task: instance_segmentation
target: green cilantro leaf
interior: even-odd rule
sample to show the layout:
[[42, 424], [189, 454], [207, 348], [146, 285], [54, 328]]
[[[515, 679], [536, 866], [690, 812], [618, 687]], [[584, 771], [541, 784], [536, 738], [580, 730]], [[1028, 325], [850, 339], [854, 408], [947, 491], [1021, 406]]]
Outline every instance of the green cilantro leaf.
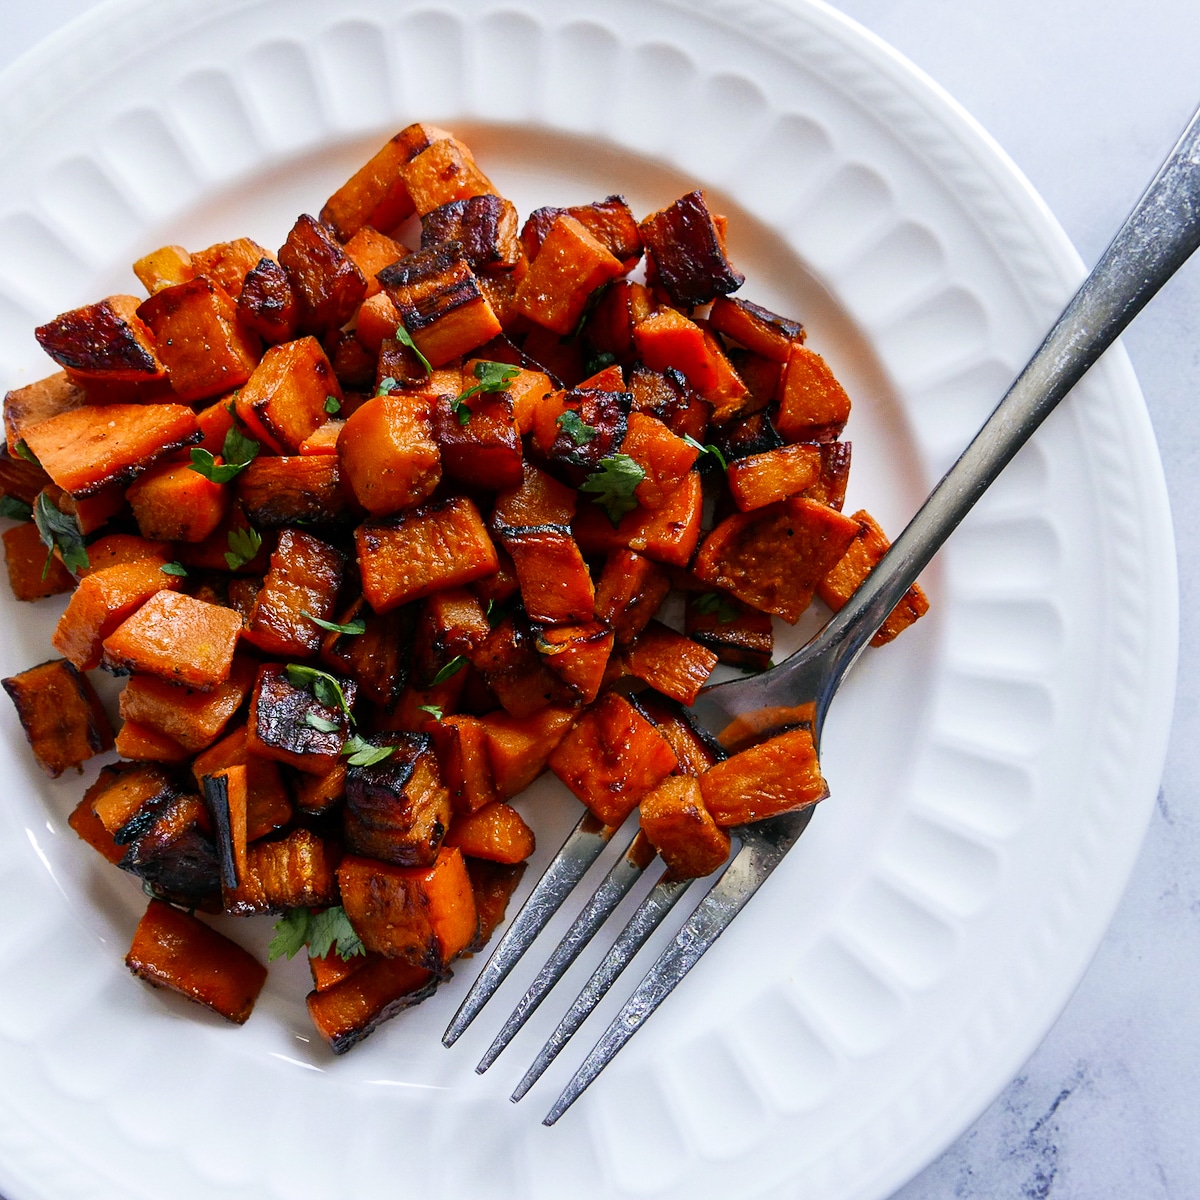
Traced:
[[469, 424], [473, 411], [465, 404], [461, 396], [451, 400], [450, 405], [451, 412], [455, 414], [461, 427], [464, 427]]
[[432, 681], [434, 685], [444, 683], [460, 671], [469, 662], [464, 655], [458, 655], [448, 661], [437, 673]]
[[42, 575], [43, 580], [48, 573], [55, 548], [60, 551], [63, 563], [69, 571], [75, 572], [88, 569], [90, 565], [80, 528], [75, 517], [64, 513], [54, 505], [44, 491], [37, 495], [32, 514], [43, 544], [47, 547], [48, 552]]
[[556, 423], [559, 428], [570, 437], [576, 446], [582, 446], [593, 440], [597, 436], [598, 430], [584, 422], [575, 410], [568, 409], [558, 417]]
[[583, 369], [585, 379], [597, 374], [618, 361], [616, 357], [612, 352], [605, 351], [597, 354], [585, 361]]
[[0, 516], [17, 521], [28, 521], [32, 518], [33, 512], [31, 506], [15, 497], [5, 494], [0, 499]]
[[738, 609], [731, 598], [721, 593], [713, 591], [701, 594], [694, 599], [693, 603], [696, 610], [701, 613], [715, 615], [722, 624], [729, 624], [738, 619]]
[[[235, 419], [225, 437], [222, 448], [223, 463], [218, 466], [212, 453], [202, 448], [194, 448], [190, 451], [191, 469], [212, 482], [220, 484], [228, 482], [243, 470], [259, 453], [261, 448], [259, 443], [242, 432]], [[227, 410], [234, 416], [234, 407], [231, 402]]]
[[255, 557], [262, 545], [261, 535], [251, 527], [230, 529], [226, 540], [230, 548], [224, 556], [230, 570], [235, 571], [249, 562]]
[[275, 934], [268, 946], [268, 961], [273, 961], [281, 957], [291, 958], [303, 948], [308, 941], [311, 915], [306, 907], [287, 910], [273, 926]]
[[623, 515], [635, 509], [638, 503], [633, 492], [645, 477], [645, 470], [627, 454], [619, 453], [604, 458], [600, 462], [598, 470], [589, 474], [580, 486], [579, 491], [593, 493], [593, 502], [602, 505], [615, 527]]
[[365, 618], [358, 617], [348, 623], [340, 624], [328, 621], [314, 616], [305, 610], [302, 610], [301, 615], [327, 631], [348, 635], [357, 635], [365, 633]]
[[340, 723], [320, 715], [311, 711], [307, 711], [304, 718], [306, 724], [320, 732], [337, 732], [340, 728]]
[[397, 380], [390, 376], [383, 378], [380, 382], [376, 392], [376, 397], [380, 397], [388, 395], [393, 390], [397, 389], [399, 385]]
[[327, 395], [324, 404], [324, 411], [330, 415], [334, 415], [341, 411], [341, 401], [335, 396], [331, 395]]
[[40, 466], [40, 462], [33, 453], [24, 439], [20, 439], [16, 443], [14, 448], [17, 455], [36, 466]]
[[698, 450], [701, 455], [707, 455], [713, 458], [723, 471], [728, 469], [728, 463], [720, 448], [713, 444], [702, 444], [691, 435], [684, 433], [683, 440], [691, 447]]
[[426, 712], [433, 716], [435, 720], [440, 721], [444, 715], [444, 709], [436, 705], [420, 705], [418, 709]]
[[473, 373], [480, 382], [460, 393], [450, 404], [451, 411], [455, 413], [461, 426], [467, 426], [472, 415], [472, 410], [465, 405], [464, 401], [474, 395], [482, 393], [493, 393], [507, 390], [513, 381], [520, 373], [520, 368], [512, 365], [488, 360], [481, 360], [475, 363]]
[[432, 366], [417, 346], [402, 322], [397, 325], [395, 336], [397, 341], [412, 350], [422, 365], [427, 376], [432, 375]]
[[396, 746], [387, 746], [377, 747], [356, 735], [351, 735], [347, 740], [342, 752], [347, 758], [348, 765], [356, 767], [369, 767], [390, 757], [395, 752]]
[[287, 664], [286, 670], [289, 681], [294, 687], [311, 690], [315, 698], [322, 704], [330, 708], [339, 708], [352, 720], [350, 708], [340, 683], [335, 677], [325, 672], [299, 664]]
[[310, 915], [308, 944], [310, 957], [323, 957], [334, 949], [343, 960], [366, 953], [363, 943], [353, 928], [343, 907], [335, 906]]
[[208, 451], [202, 448], [193, 448], [190, 452], [191, 461], [189, 468], [211, 482], [219, 484], [227, 483], [242, 471], [246, 464], [227, 463], [217, 464], [213, 455]]
[[188, 575], [187, 569], [180, 563], [176, 561], [162, 565], [160, 569], [162, 572], [172, 576], [185, 577]]

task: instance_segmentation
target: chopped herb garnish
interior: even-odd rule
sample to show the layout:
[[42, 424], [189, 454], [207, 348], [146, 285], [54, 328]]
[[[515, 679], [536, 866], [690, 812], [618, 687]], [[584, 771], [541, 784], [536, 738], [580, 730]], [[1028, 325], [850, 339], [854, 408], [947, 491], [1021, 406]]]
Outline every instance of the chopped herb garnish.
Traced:
[[40, 492], [36, 499], [32, 514], [43, 544], [47, 547], [48, 552], [42, 575], [43, 579], [47, 576], [55, 549], [59, 550], [64, 566], [73, 573], [89, 569], [90, 565], [79, 525], [75, 517], [64, 513], [53, 504], [45, 492]]
[[32, 507], [27, 503], [5, 493], [0, 499], [0, 516], [17, 521], [28, 521], [32, 519]]
[[432, 681], [434, 685], [444, 683], [453, 676], [466, 665], [468, 661], [464, 655], [458, 655], [447, 662], [437, 673]]
[[442, 707], [435, 705], [420, 705], [418, 710], [428, 712], [436, 721], [441, 721], [444, 715], [444, 711]]
[[15, 451], [18, 456], [35, 465], [40, 466], [40, 462], [31, 450], [24, 439], [19, 439], [14, 446]]
[[645, 477], [645, 471], [634, 459], [622, 452], [602, 459], [598, 470], [589, 474], [580, 486], [579, 491], [593, 493], [593, 502], [602, 505], [614, 526], [618, 524], [622, 516], [636, 508], [635, 490]]
[[576, 446], [582, 446], [593, 440], [599, 432], [596, 428], [585, 423], [575, 410], [568, 409], [558, 417], [556, 423], [559, 428], [570, 437]]
[[327, 395], [324, 405], [324, 410], [327, 414], [334, 415], [341, 411], [341, 402], [335, 395]]
[[390, 757], [395, 752], [396, 746], [376, 746], [356, 735], [351, 735], [347, 740], [343, 748], [342, 753], [347, 756], [348, 765], [358, 767], [369, 767]]
[[358, 617], [345, 624], [339, 624], [316, 617], [303, 609], [301, 615], [327, 631], [349, 635], [359, 635], [365, 633], [365, 618]]
[[325, 672], [299, 664], [288, 664], [286, 670], [289, 681], [294, 687], [311, 690], [315, 698], [326, 707], [341, 709], [347, 717], [351, 717], [350, 708], [340, 683], [335, 677]]
[[397, 380], [391, 376], [387, 376], [382, 379], [379, 384], [376, 393], [376, 397], [380, 397], [388, 395], [393, 390], [397, 389], [399, 385]]
[[340, 723], [320, 715], [311, 711], [307, 711], [304, 718], [306, 724], [320, 732], [328, 733], [338, 731], [341, 727]]
[[251, 527], [230, 529], [227, 538], [229, 549], [224, 556], [230, 570], [235, 571], [249, 562], [256, 556], [262, 544], [261, 535]]
[[427, 376], [432, 375], [432, 366], [417, 346], [402, 322], [397, 325], [395, 336], [397, 341], [412, 350], [422, 365]]
[[739, 612], [734, 602], [729, 596], [714, 591], [701, 594], [694, 599], [693, 603], [696, 611], [706, 614], [715, 615], [722, 624], [728, 624], [737, 620]]
[[287, 910], [273, 927], [275, 934], [268, 946], [268, 960], [272, 961], [283, 956], [290, 959], [304, 947], [308, 940], [310, 920], [310, 913], [305, 907]]
[[365, 953], [365, 949], [341, 905], [317, 912], [304, 908], [289, 909], [274, 925], [275, 935], [268, 947], [268, 961], [283, 957], [291, 958], [307, 944], [309, 957], [323, 957], [335, 949], [340, 958], [347, 959]]
[[[200, 448], [193, 448], [190, 453], [191, 469], [212, 482], [220, 484], [228, 482], [243, 470], [259, 454], [261, 447], [257, 441], [245, 435], [238, 426], [236, 418], [226, 434], [222, 448], [223, 463], [217, 464], [210, 451]], [[227, 410], [234, 416], [234, 406], [230, 404]]]
[[460, 393], [451, 403], [451, 409], [458, 418], [460, 425], [467, 426], [473, 411], [465, 405], [464, 401], [474, 395], [482, 393], [494, 393], [507, 390], [513, 381], [520, 373], [520, 368], [508, 364], [486, 360], [481, 360], [475, 363], [473, 373], [480, 382]]
[[187, 569], [180, 563], [176, 561], [162, 565], [160, 569], [162, 572], [172, 576], [185, 577], [188, 575]]
[[728, 469], [728, 463], [722, 451], [714, 444], [703, 444], [691, 435], [685, 433], [682, 438], [688, 445], [698, 450], [701, 455], [707, 455], [714, 459], [723, 471]]
[[613, 353], [606, 351], [595, 355], [585, 361], [583, 368], [584, 377], [588, 378], [617, 363], [617, 358]]

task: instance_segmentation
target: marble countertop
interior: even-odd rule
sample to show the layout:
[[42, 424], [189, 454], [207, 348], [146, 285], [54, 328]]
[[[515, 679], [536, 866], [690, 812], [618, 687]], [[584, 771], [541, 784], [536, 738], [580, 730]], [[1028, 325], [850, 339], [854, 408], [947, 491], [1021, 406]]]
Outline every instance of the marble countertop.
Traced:
[[[1174, 517], [1179, 561], [1182, 620], [1178, 693], [1174, 726], [1158, 803], [1126, 895], [1079, 990], [1021, 1073], [960, 1140], [898, 1193], [893, 1200], [1045, 1200], [1166, 1199], [1200, 1196], [1200, 1039], [1196, 1035], [1200, 988], [1200, 742], [1194, 735], [1200, 699], [1200, 624], [1190, 603], [1200, 588], [1200, 336], [1200, 260], [1187, 265], [1124, 336], [1159, 440]], [[1094, 261], [1200, 100], [1196, 67], [1200, 9], [1195, 0], [1147, 0], [1139, 5], [1103, 0], [839, 0], [834, 6], [900, 50], [935, 80], [987, 129], [1037, 188], [1088, 264]], [[97, 0], [41, 0], [35, 5], [6, 6], [0, 68]]]

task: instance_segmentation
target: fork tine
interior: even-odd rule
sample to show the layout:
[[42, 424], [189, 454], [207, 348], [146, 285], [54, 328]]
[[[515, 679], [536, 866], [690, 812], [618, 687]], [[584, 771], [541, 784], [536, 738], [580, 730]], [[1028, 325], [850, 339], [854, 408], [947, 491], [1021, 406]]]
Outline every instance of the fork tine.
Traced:
[[569, 835], [503, 936], [446, 1030], [442, 1042], [447, 1047], [452, 1046], [470, 1024], [602, 851], [616, 830], [603, 824], [586, 810], [574, 829]]
[[510, 1097], [514, 1102], [520, 1100], [549, 1066], [586, 1018], [605, 996], [611, 986], [693, 881], [668, 879], [665, 872], [633, 915], [540, 1052]]
[[606, 920], [653, 860], [657, 852], [640, 829], [573, 923], [505, 1023], [476, 1068], [482, 1074], [495, 1060], [586, 946], [592, 936]]
[[815, 805], [738, 829], [742, 842], [741, 849], [631, 995], [542, 1122], [548, 1126], [554, 1124], [591, 1083], [727, 927], [764, 882], [806, 828]]

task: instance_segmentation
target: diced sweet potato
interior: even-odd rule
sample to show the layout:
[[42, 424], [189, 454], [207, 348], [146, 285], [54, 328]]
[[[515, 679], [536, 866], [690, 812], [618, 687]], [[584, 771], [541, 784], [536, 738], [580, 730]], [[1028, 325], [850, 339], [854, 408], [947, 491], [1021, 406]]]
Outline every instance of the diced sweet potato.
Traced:
[[778, 398], [779, 404], [776, 426], [784, 441], [832, 441], [839, 437], [850, 414], [851, 400], [822, 357], [799, 343], [793, 343], [780, 381]]
[[302, 774], [298, 773], [293, 782], [293, 793], [297, 809], [307, 814], [317, 814], [327, 812], [344, 799], [346, 767], [345, 763], [340, 763], [324, 776]]
[[731, 841], [728, 833], [717, 825], [705, 806], [698, 780], [688, 775], [675, 775], [669, 777], [641, 799], [639, 810], [640, 826], [663, 859], [673, 879], [699, 878], [710, 874], [724, 863], [729, 854]]
[[724, 592], [709, 590], [689, 594], [685, 614], [685, 631], [689, 637], [714, 651], [719, 661], [728, 665], [759, 671], [770, 667], [773, 650], [773, 628], [771, 616], [738, 600]]
[[154, 595], [103, 641], [103, 658], [105, 665], [118, 672], [139, 671], [208, 692], [228, 679], [243, 621], [235, 611], [173, 592], [164, 590]]
[[116, 735], [114, 748], [121, 757], [132, 761], [173, 764], [184, 763], [191, 753], [168, 735], [132, 720], [125, 720]]
[[194, 275], [203, 274], [219, 285], [234, 301], [238, 300], [247, 274], [268, 254], [265, 248], [249, 238], [242, 237], [217, 243], [190, 255]]
[[172, 547], [168, 542], [148, 539], [135, 534], [115, 533], [100, 537], [88, 544], [87, 549], [89, 566], [78, 571], [79, 578], [110, 566], [136, 562], [152, 561], [161, 566], [172, 560]]
[[114, 295], [93, 304], [65, 312], [34, 331], [41, 347], [76, 380], [116, 383], [158, 383], [167, 377], [157, 353], [155, 337], [138, 313], [139, 299], [128, 295]]
[[431, 723], [430, 733], [439, 765], [441, 777], [449, 793], [453, 810], [460, 814], [470, 813], [497, 799], [487, 747], [485, 728], [480, 719], [466, 715], [450, 715]]
[[440, 979], [437, 973], [402, 960], [371, 954], [363, 966], [355, 969], [346, 977], [322, 990], [314, 990], [307, 998], [309, 1015], [316, 1029], [335, 1054], [345, 1053], [385, 1021], [432, 995]]
[[151, 900], [146, 913], [140, 922], [125, 961], [129, 969], [155, 986], [166, 988], [207, 1007], [235, 1024], [242, 1024], [248, 1019], [266, 978], [266, 969], [244, 949], [194, 917], [159, 900]]
[[16, 455], [26, 427], [63, 412], [83, 407], [89, 403], [86, 391], [63, 371], [51, 376], [5, 393], [3, 405], [3, 415], [7, 447], [10, 455]]
[[244, 659], [235, 661], [227, 680], [208, 692], [200, 692], [152, 677], [134, 675], [127, 683], [120, 698], [120, 715], [127, 721], [133, 721], [171, 738], [189, 752], [196, 753], [210, 746], [219, 736], [229, 721], [241, 706], [253, 682], [257, 670], [254, 664]]
[[342, 578], [344, 555], [333, 546], [299, 530], [285, 529], [281, 535], [243, 633], [246, 639], [267, 653], [291, 658], [312, 656], [319, 650], [324, 631], [313, 620], [331, 621]]
[[[519, 484], [522, 476], [522, 446], [513, 415], [513, 402], [506, 393], [478, 394], [455, 406], [453, 397], [439, 396], [433, 416], [434, 434], [446, 476], [463, 486], [498, 490]], [[476, 384], [475, 376], [464, 371], [463, 391]]]
[[359, 512], [346, 484], [336, 454], [302, 454], [275, 456], [260, 455], [237, 475], [234, 485], [242, 509], [254, 527], [263, 530], [278, 529], [294, 525], [317, 529], [336, 529], [348, 523]]
[[333, 671], [355, 678], [361, 695], [379, 705], [390, 707], [396, 700], [407, 679], [410, 645], [412, 640], [413, 612], [402, 607], [383, 614], [375, 614], [360, 597], [347, 611], [340, 613], [338, 623], [345, 625], [360, 619], [364, 626], [362, 634], [328, 632], [322, 641], [321, 658]]
[[223, 486], [208, 479], [191, 469], [189, 465], [166, 463], [153, 468], [131, 484], [126, 494], [143, 538], [167, 541], [200, 542], [209, 536], [221, 522], [228, 508], [228, 494]]
[[551, 769], [599, 820], [610, 826], [620, 825], [645, 794], [676, 769], [677, 760], [668, 743], [623, 697], [609, 691], [590, 709], [550, 754], [548, 762]]
[[433, 142], [398, 168], [418, 215], [422, 217], [443, 205], [470, 197], [496, 193], [496, 189], [476, 165], [470, 152], [464, 144], [450, 136]]
[[192, 767], [197, 786], [201, 786], [204, 775], [217, 773], [232, 766], [244, 766], [246, 770], [247, 804], [247, 840], [251, 842], [287, 825], [293, 814], [293, 808], [276, 762], [248, 751], [247, 727], [243, 724], [195, 758]]
[[147, 814], [138, 814], [121, 833], [119, 841], [134, 831], [120, 866], [140, 878], [148, 889], [159, 898], [186, 906], [214, 910], [219, 907], [220, 885], [220, 864], [211, 835], [211, 821], [207, 810], [197, 794], [176, 795]]
[[248, 795], [247, 772], [245, 765], [233, 765], [202, 777], [200, 781], [203, 798], [210, 817], [219, 864], [221, 884], [227, 900], [228, 893], [248, 881], [247, 799]]
[[535, 840], [533, 832], [517, 811], [507, 803], [497, 801], [485, 805], [468, 815], [461, 815], [455, 818], [446, 837], [445, 845], [458, 847], [466, 856], [511, 864], [526, 860], [535, 850]]
[[[876, 521], [863, 509], [851, 516], [861, 527], [861, 535], [852, 542], [845, 554], [817, 585], [817, 595], [836, 612], [845, 604], [890, 548], [890, 542]], [[888, 643], [928, 611], [929, 603], [920, 586], [914, 583], [908, 590], [871, 640], [871, 645], [878, 646]]]
[[[92, 790], [90, 788], [68, 816], [68, 824], [82, 840], [91, 846], [109, 862], [115, 865], [124, 857], [125, 848], [117, 844], [112, 836], [92, 811], [90, 800]], [[91, 786], [96, 787], [99, 780]]]
[[13, 701], [21, 724], [36, 760], [55, 779], [69, 768], [81, 769], [82, 762], [113, 747], [113, 735], [109, 721], [89, 680], [67, 661], [61, 659], [48, 661], [1, 682]]
[[801, 323], [782, 316], [746, 300], [721, 296], [714, 300], [709, 317], [711, 327], [749, 350], [777, 363], [786, 363], [793, 343], [803, 343], [806, 334]]
[[451, 241], [459, 242], [473, 271], [510, 271], [521, 258], [523, 251], [517, 235], [517, 210], [511, 202], [493, 194], [483, 194], [448, 202], [422, 216], [421, 249]]
[[432, 866], [404, 867], [347, 854], [337, 871], [344, 910], [367, 949], [440, 971], [476, 938], [478, 919], [473, 894], [461, 852], [455, 848], [442, 848]]
[[77, 498], [93, 496], [107, 486], [128, 483], [173, 451], [199, 442], [201, 434], [193, 411], [181, 404], [113, 404], [98, 408], [90, 406], [61, 413], [26, 429], [25, 441], [55, 484]]
[[75, 587], [75, 580], [58, 557], [48, 551], [35, 524], [26, 521], [3, 532], [4, 551], [9, 580], [14, 597], [21, 601], [30, 601], [69, 592]]
[[548, 626], [537, 631], [535, 646], [545, 665], [559, 677], [574, 693], [578, 703], [589, 704], [596, 698], [605, 680], [614, 643], [613, 631], [601, 622], [592, 621], [585, 624]]
[[477, 508], [468, 498], [461, 497], [366, 522], [355, 533], [364, 596], [376, 612], [384, 612], [442, 589], [459, 586], [495, 573], [499, 565], [494, 547]]
[[642, 256], [642, 243], [636, 220], [624, 198], [618, 195], [610, 195], [606, 199], [589, 204], [562, 208], [548, 206], [532, 211], [521, 231], [521, 240], [525, 253], [531, 260], [536, 257], [547, 234], [560, 216], [567, 215], [576, 219], [621, 262], [625, 270], [631, 269]]
[[[269, 662], [261, 667], [252, 692], [245, 746], [248, 752], [293, 766], [304, 772], [321, 775], [326, 774], [337, 766], [349, 729], [349, 719], [344, 709], [321, 703], [307, 686], [299, 686], [289, 680], [287, 667]], [[353, 682], [347, 679], [338, 679], [348, 706], [353, 705]]]
[[658, 691], [686, 705], [692, 704], [718, 661], [718, 656], [710, 649], [656, 621], [651, 621], [647, 628], [624, 651], [624, 661], [629, 673], [649, 684]]
[[824, 798], [829, 793], [821, 774], [811, 734], [807, 728], [796, 728], [753, 746], [715, 764], [698, 779], [704, 803], [718, 825], [725, 828], [747, 823], [806, 807]]
[[238, 317], [242, 323], [269, 344], [275, 344], [295, 339], [300, 323], [300, 304], [287, 272], [275, 258], [264, 257], [247, 273], [237, 300]]
[[237, 321], [237, 306], [223, 287], [207, 276], [198, 277], [157, 291], [137, 308], [138, 315], [154, 332], [158, 352], [175, 394], [185, 401], [196, 402], [225, 394], [249, 380], [262, 351], [258, 336]]
[[367, 281], [358, 267], [320, 223], [307, 213], [300, 215], [279, 252], [279, 261], [286, 271], [299, 305], [299, 330], [303, 333], [321, 335], [346, 324], [366, 295]]
[[665, 308], [653, 313], [634, 328], [634, 340], [637, 351], [645, 366], [655, 371], [664, 372], [668, 369], [676, 369], [703, 397], [717, 390], [721, 383], [719, 365], [713, 349], [702, 328], [675, 309]]
[[567, 526], [510, 527], [495, 524], [496, 531], [514, 564], [526, 613], [532, 621], [546, 624], [587, 622], [593, 617], [594, 587], [580, 549]]
[[135, 261], [131, 266], [135, 274], [151, 296], [161, 289], [192, 279], [194, 273], [189, 252], [184, 247], [172, 244], [163, 246]]
[[102, 768], [95, 784], [88, 790], [87, 799], [96, 818], [122, 848], [131, 841], [149, 824], [153, 813], [181, 794], [167, 768], [151, 763], [119, 763]]
[[435, 593], [421, 604], [413, 639], [412, 674], [415, 686], [428, 689], [453, 660], [470, 655], [490, 634], [491, 628], [482, 603], [476, 595], [464, 588], [452, 588]]
[[805, 492], [820, 480], [821, 472], [821, 453], [817, 443], [797, 443], [774, 450], [737, 459], [728, 465], [727, 479], [730, 492], [740, 511], [749, 511]]
[[575, 691], [552, 671], [538, 652], [536, 636], [523, 616], [508, 616], [498, 624], [471, 654], [471, 662], [508, 713], [516, 717], [527, 717], [549, 705], [569, 703], [576, 701]]
[[324, 840], [308, 829], [296, 829], [283, 839], [257, 842], [246, 850], [246, 870], [234, 889], [226, 890], [224, 900], [226, 911], [238, 915], [278, 912], [297, 907], [325, 907], [337, 902], [336, 856]]
[[726, 255], [723, 234], [720, 226], [708, 209], [703, 192], [696, 190], [644, 219], [639, 227], [647, 254], [652, 258], [657, 278], [676, 307], [688, 308], [706, 303], [736, 290], [744, 281], [744, 276], [733, 268]]
[[595, 615], [613, 629], [617, 645], [628, 645], [646, 626], [665, 600], [670, 587], [670, 581], [663, 568], [649, 559], [628, 549], [617, 549], [607, 556], [596, 585]]
[[657, 510], [650, 511], [639, 507], [625, 514], [614, 528], [604, 510], [592, 503], [582, 504], [572, 528], [576, 539], [584, 555], [604, 555], [620, 549], [631, 549], [659, 563], [676, 566], [687, 566], [699, 540], [703, 498], [699, 471], [692, 470]]
[[695, 463], [700, 451], [673, 433], [659, 420], [645, 413], [631, 412], [628, 418], [628, 429], [620, 451], [630, 456], [644, 472], [644, 477], [635, 489], [636, 499], [643, 509], [658, 509], [682, 482]]
[[327, 420], [326, 402], [331, 396], [340, 403], [343, 398], [341, 386], [325, 353], [315, 338], [305, 337], [268, 348], [246, 385], [237, 393], [236, 414], [252, 436], [279, 454], [297, 452], [301, 444]]
[[678, 760], [678, 772], [686, 775], [699, 776], [713, 764], [727, 756], [726, 752], [718, 741], [692, 718], [689, 709], [651, 690], [645, 690], [631, 695], [630, 701], [640, 714], [650, 721], [671, 746]]
[[432, 405], [426, 397], [393, 393], [370, 399], [348, 418], [338, 441], [338, 458], [345, 477], [359, 503], [373, 516], [383, 516], [420, 503], [434, 491], [441, 479], [442, 470], [438, 445], [433, 436]]
[[550, 755], [579, 718], [579, 709], [562, 706], [547, 706], [527, 717], [518, 718], [502, 712], [489, 714], [480, 719], [497, 796], [506, 799], [516, 796], [532, 783], [545, 769]]
[[395, 963], [399, 960], [387, 960], [375, 955], [360, 953], [343, 958], [335, 947], [325, 954], [320, 956], [309, 954], [308, 961], [314, 984], [314, 994], [328, 990], [371, 963], [384, 962]]

